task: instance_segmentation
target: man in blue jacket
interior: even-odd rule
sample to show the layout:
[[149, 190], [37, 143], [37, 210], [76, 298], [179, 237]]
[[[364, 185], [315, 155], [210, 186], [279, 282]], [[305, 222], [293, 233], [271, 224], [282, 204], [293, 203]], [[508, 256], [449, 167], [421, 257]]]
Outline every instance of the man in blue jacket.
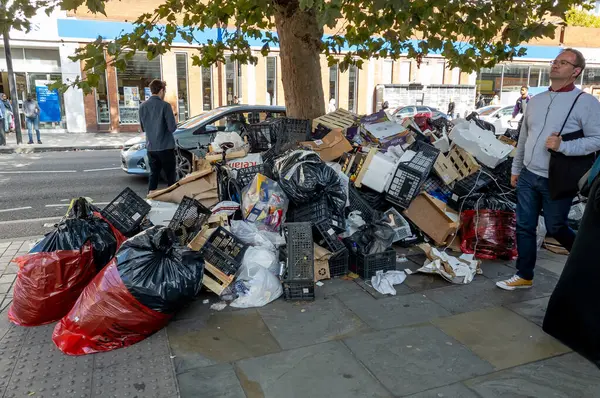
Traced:
[[[512, 290], [532, 287], [537, 252], [536, 233], [539, 218], [542, 208], [548, 235], [552, 236], [565, 248], [570, 251], [576, 235], [569, 227], [567, 221], [573, 198], [555, 200], [551, 199], [548, 181], [548, 175], [551, 150], [570, 156], [581, 156], [600, 151], [600, 102], [590, 94], [584, 93], [580, 96], [567, 120], [568, 111], [581, 91], [573, 85], [585, 68], [585, 60], [581, 52], [573, 49], [564, 49], [552, 63], [550, 74], [551, 86], [548, 91], [538, 94], [530, 99], [525, 111], [521, 128], [516, 155], [513, 161], [511, 183], [517, 189], [517, 274], [509, 279], [495, 284], [501, 289]], [[559, 133], [565, 120], [564, 133], [583, 130], [584, 138], [564, 142]]]
[[164, 171], [169, 186], [175, 184], [176, 180], [176, 166], [175, 143], [173, 133], [176, 129], [176, 123], [173, 111], [170, 104], [164, 100], [166, 87], [166, 83], [160, 80], [153, 80], [149, 86], [152, 96], [141, 105], [139, 111], [139, 118], [141, 127], [146, 135], [148, 156], [150, 169], [149, 186], [149, 191], [156, 191], [161, 172]]
[[525, 110], [526, 107], [531, 97], [528, 94], [528, 87], [526, 86], [522, 86], [520, 90], [520, 96], [517, 100], [515, 105], [513, 109], [512, 116], [513, 120], [518, 114], [524, 114]]

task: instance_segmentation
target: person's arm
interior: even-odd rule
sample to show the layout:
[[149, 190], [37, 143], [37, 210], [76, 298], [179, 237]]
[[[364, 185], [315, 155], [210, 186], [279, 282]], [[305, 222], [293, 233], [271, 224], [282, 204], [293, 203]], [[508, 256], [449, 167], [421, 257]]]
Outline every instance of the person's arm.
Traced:
[[143, 107], [140, 106], [138, 112], [138, 117], [140, 125], [141, 131], [145, 132], [145, 129], [143, 123]]
[[517, 100], [513, 109], [512, 116], [513, 120], [518, 114], [520, 109], [519, 106], [519, 101]]
[[41, 112], [41, 110], [37, 101], [35, 101], [35, 111], [37, 115], [38, 113], [38, 116]]
[[176, 122], [172, 108], [170, 104], [166, 102], [165, 103], [165, 117], [168, 130], [169, 133], [173, 133], [177, 128]]
[[524, 115], [519, 135], [517, 149], [512, 165], [512, 175], [520, 175], [521, 171], [524, 166], [525, 147], [528, 136], [528, 112], [526, 111]]
[[581, 126], [585, 137], [570, 141], [561, 141], [558, 151], [567, 156], [584, 156], [595, 152], [600, 151], [600, 102], [595, 98], [590, 96], [584, 100], [586, 100], [587, 106], [583, 107], [583, 116], [581, 122]]

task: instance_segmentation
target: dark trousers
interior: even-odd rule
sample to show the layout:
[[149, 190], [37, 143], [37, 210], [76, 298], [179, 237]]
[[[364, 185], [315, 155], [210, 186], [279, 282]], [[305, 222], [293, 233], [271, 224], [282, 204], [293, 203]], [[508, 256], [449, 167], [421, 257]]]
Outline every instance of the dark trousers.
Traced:
[[171, 149], [170, 150], [156, 151], [148, 151], [148, 157], [150, 170], [149, 185], [149, 192], [157, 189], [159, 179], [162, 171], [164, 171], [168, 186], [174, 185], [177, 180], [176, 177], [176, 161], [175, 150]]
[[575, 239], [575, 232], [568, 227], [568, 214], [572, 204], [573, 198], [569, 198], [558, 200], [551, 200], [549, 190], [548, 179], [537, 175], [524, 168], [519, 177], [517, 185], [517, 238], [518, 258], [516, 264], [518, 270], [517, 275], [524, 279], [533, 280], [537, 251], [536, 234], [539, 216], [542, 209], [548, 235], [553, 237], [566, 249], [570, 251]]

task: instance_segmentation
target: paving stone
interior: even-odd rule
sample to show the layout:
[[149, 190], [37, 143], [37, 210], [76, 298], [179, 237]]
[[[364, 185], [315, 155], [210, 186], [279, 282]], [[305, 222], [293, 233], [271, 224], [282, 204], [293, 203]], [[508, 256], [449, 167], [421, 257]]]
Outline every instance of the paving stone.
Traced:
[[[371, 284], [371, 280], [364, 280], [359, 278], [354, 281], [363, 291], [367, 293], [372, 297], [376, 299], [383, 299], [390, 296], [379, 293], [376, 289], [374, 289]], [[411, 294], [414, 291], [404, 283], [402, 284], [394, 286], [397, 295]]]
[[169, 323], [167, 331], [177, 373], [185, 372], [191, 369], [236, 361], [240, 359], [264, 355], [281, 351], [280, 347], [256, 310], [251, 310], [222, 313], [214, 313], [205, 320], [185, 320]]
[[479, 394], [482, 398], [505, 397], [530, 397], [577, 398], [600, 397], [600, 373], [597, 367], [577, 354], [572, 353], [558, 357], [497, 372], [464, 382], [467, 386]]
[[5, 294], [9, 292], [11, 290], [12, 286], [12, 282], [10, 283], [4, 283], [0, 284], [0, 294]]
[[280, 398], [285, 397], [295, 398], [308, 397], [342, 397], [346, 398], [359, 397], [391, 397], [390, 393], [366, 371], [341, 342], [330, 342], [269, 355], [262, 357], [243, 360], [236, 364], [236, 371], [239, 379], [248, 397]]
[[346, 344], [360, 361], [391, 391], [396, 395], [408, 395], [434, 388], [444, 386], [479, 375], [491, 372], [494, 368], [488, 363], [478, 357], [458, 342], [433, 326], [414, 327], [386, 330], [364, 335], [346, 340]]
[[[313, 302], [295, 303], [278, 300], [258, 310], [264, 321], [279, 344], [284, 349], [296, 348], [332, 340], [342, 339], [363, 332], [371, 331], [360, 319], [350, 311], [334, 296], [327, 299], [317, 300]], [[364, 291], [342, 293], [363, 297]]]
[[462, 343], [483, 359], [495, 366], [496, 369], [502, 369], [540, 360], [569, 352], [570, 349], [542, 331], [540, 327], [505, 308], [497, 307], [435, 320], [431, 322], [446, 333]]
[[[435, 275], [420, 273], [415, 273], [408, 275], [406, 279], [403, 284], [409, 287], [414, 292], [420, 292], [438, 288], [447, 287], [449, 283], [439, 276]], [[413, 264], [404, 268], [411, 269], [412, 272], [421, 267], [413, 263], [408, 264]]]
[[544, 259], [539, 259], [536, 263], [536, 268], [539, 269], [540, 267], [557, 275], [560, 276], [564, 268], [565, 264], [565, 262], [558, 262], [550, 260]]
[[380, 330], [420, 323], [439, 317], [447, 316], [451, 315], [448, 311], [419, 293], [400, 296], [388, 297], [380, 300], [376, 300], [364, 293], [362, 294], [342, 294], [338, 295], [339, 299], [368, 325], [373, 328]]
[[451, 385], [426, 391], [412, 395], [411, 395], [406, 398], [481, 398], [476, 394], [470, 390], [461, 383], [457, 383]]
[[[215, 313], [216, 311], [210, 309], [210, 305], [215, 302], [219, 301], [215, 294], [210, 293], [202, 291], [197, 299], [187, 304], [186, 306], [176, 313], [171, 322], [189, 319], [199, 320], [204, 319], [204, 320], [208, 319], [211, 315]], [[203, 303], [204, 300], [209, 300], [208, 304]]]
[[4, 269], [3, 275], [16, 275], [18, 272], [19, 268], [17, 264], [11, 263]]
[[42, 344], [47, 344], [52, 343], [52, 334], [54, 330], [55, 326], [57, 322], [46, 325], [31, 327], [25, 341], [25, 346], [30, 346]]
[[338, 277], [327, 280], [323, 280], [323, 286], [316, 286], [316, 300], [319, 300], [323, 298], [328, 297], [334, 296], [340, 293], [351, 291], [355, 292], [359, 292], [362, 290], [360, 286], [352, 280], [345, 280]]
[[5, 284], [12, 284], [16, 277], [16, 275], [15, 274], [11, 274], [9, 275], [4, 275], [0, 276], [0, 285]]
[[423, 293], [430, 299], [436, 302], [449, 311], [455, 314], [499, 306], [512, 303], [525, 301], [548, 296], [551, 294], [557, 281], [557, 277], [548, 273], [537, 272], [534, 282], [534, 287], [530, 289], [524, 289], [513, 291], [505, 291], [495, 286], [496, 281], [504, 279], [500, 278], [493, 280], [485, 278], [475, 278], [474, 281], [466, 285], [453, 285], [438, 289], [430, 290]]
[[194, 369], [177, 375], [180, 393], [180, 398], [247, 398], [242, 388], [232, 365], [228, 364], [222, 364], [209, 367]]
[[518, 303], [514, 303], [506, 305], [506, 307], [536, 324], [541, 327], [542, 326], [548, 303], [550, 297], [549, 296], [538, 299], [531, 300]]
[[496, 279], [500, 277], [512, 277], [515, 273], [515, 269], [507, 265], [506, 266], [506, 261], [499, 261], [487, 260], [482, 263], [481, 268], [485, 277], [492, 279]]
[[144, 363], [150, 365], [169, 357], [170, 353], [167, 339], [166, 330], [164, 329], [133, 345], [126, 347], [106, 352], [99, 353], [94, 355], [95, 359], [95, 369], [105, 369], [117, 365]]

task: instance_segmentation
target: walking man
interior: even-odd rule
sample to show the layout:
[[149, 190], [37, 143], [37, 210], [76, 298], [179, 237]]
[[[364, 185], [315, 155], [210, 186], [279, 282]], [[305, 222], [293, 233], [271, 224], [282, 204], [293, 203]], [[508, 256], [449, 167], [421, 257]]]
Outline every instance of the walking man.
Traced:
[[512, 116], [513, 120], [518, 114], [524, 114], [525, 110], [526, 107], [531, 97], [528, 94], [528, 87], [526, 86], [522, 86], [520, 90], [520, 96], [517, 100], [513, 110]]
[[[4, 146], [7, 144], [6, 139], [6, 133], [8, 133], [8, 128], [5, 127], [10, 124], [5, 122], [9, 119], [9, 115], [11, 108], [7, 108], [3, 101], [0, 101], [0, 146]], [[0, 95], [4, 96], [4, 94]]]
[[153, 80], [150, 84], [151, 97], [146, 101], [140, 105], [139, 114], [140, 123], [142, 130], [146, 135], [148, 156], [150, 169], [149, 186], [149, 191], [153, 191], [157, 189], [159, 178], [163, 170], [167, 180], [168, 186], [175, 184], [176, 180], [176, 167], [175, 144], [173, 133], [176, 129], [176, 123], [173, 111], [170, 104], [164, 100], [166, 87], [166, 83], [160, 80]]
[[[574, 82], [581, 74], [585, 67], [585, 59], [579, 51], [572, 49], [564, 49], [552, 63], [550, 74], [551, 86], [548, 91], [531, 98], [524, 114], [516, 155], [513, 162], [511, 182], [517, 191], [517, 238], [518, 258], [516, 264], [518, 273], [508, 280], [497, 282], [498, 287], [507, 290], [532, 287], [537, 250], [536, 237], [538, 219], [542, 208], [548, 235], [553, 237], [565, 248], [570, 251], [576, 235], [567, 224], [568, 215], [573, 198], [553, 200], [550, 195], [548, 177], [551, 150], [570, 156], [581, 156], [590, 154], [600, 150], [600, 102], [590, 94], [583, 93], [575, 87]], [[564, 134], [583, 130], [583, 138], [564, 142], [559, 134], [564, 123]], [[568, 113], [574, 103], [572, 111]]]
[[33, 98], [31, 94], [29, 94], [26, 101], [23, 104], [23, 109], [25, 116], [29, 139], [28, 144], [33, 144], [32, 129], [35, 129], [38, 144], [43, 144], [40, 137], [39, 122], [40, 109], [38, 103]]

